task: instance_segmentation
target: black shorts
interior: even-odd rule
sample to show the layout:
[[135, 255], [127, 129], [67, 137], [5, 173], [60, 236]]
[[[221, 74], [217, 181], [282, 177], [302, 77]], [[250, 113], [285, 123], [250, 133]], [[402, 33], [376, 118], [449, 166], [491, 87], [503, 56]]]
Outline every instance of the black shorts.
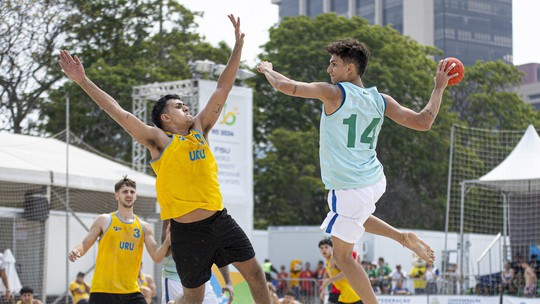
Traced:
[[134, 292], [136, 293], [124, 294], [100, 293], [90, 293], [90, 297], [88, 303], [91, 304], [132, 304], [130, 303], [137, 304], [146, 304], [146, 300], [145, 300], [143, 295], [139, 292]]
[[189, 288], [195, 288], [201, 286], [211, 278], [211, 268], [214, 263], [220, 268], [235, 262], [244, 262], [254, 257], [255, 253], [251, 244], [248, 238], [244, 232], [232, 217], [228, 215], [226, 209], [217, 212], [209, 218], [199, 221], [185, 224], [171, 220], [171, 243], [172, 255], [175, 262], [177, 270], [183, 286]]
[[340, 294], [338, 293], [330, 293], [328, 299], [328, 303], [335, 304], [339, 303], [338, 302], [338, 301]]

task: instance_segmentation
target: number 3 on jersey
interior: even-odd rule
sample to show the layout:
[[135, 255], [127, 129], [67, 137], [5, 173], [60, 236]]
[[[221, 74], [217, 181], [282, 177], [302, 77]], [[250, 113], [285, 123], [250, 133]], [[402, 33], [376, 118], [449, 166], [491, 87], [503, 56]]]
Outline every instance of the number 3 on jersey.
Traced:
[[[375, 134], [376, 128], [381, 118], [374, 118], [368, 126], [363, 132], [360, 138], [360, 142], [363, 143], [370, 144], [369, 149], [373, 149], [373, 145], [375, 140]], [[356, 125], [357, 115], [353, 113], [349, 118], [343, 119], [343, 124], [348, 126], [348, 130], [347, 147], [350, 148], [355, 148], [356, 140]]]

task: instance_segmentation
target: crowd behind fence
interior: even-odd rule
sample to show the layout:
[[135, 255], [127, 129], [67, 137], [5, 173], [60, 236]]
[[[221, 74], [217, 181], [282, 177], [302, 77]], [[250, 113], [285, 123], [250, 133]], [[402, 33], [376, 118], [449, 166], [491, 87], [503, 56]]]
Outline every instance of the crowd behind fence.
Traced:
[[[397, 281], [391, 280], [391, 289], [377, 289], [381, 292], [376, 291], [376, 295], [448, 295], [470, 295], [491, 296], [500, 295], [501, 291], [504, 295], [517, 296], [524, 296], [524, 282], [517, 280], [517, 284], [515, 290], [511, 291], [502, 288], [501, 281], [494, 275], [483, 277], [472, 276], [466, 277], [462, 277], [455, 273], [442, 273], [436, 280], [431, 282], [424, 280], [413, 279], [409, 278], [402, 280], [404, 290], [409, 292], [397, 293], [396, 290]], [[307, 304], [315, 304], [326, 303], [326, 298], [320, 299], [320, 289], [322, 281], [314, 278], [310, 279], [296, 278], [288, 278], [286, 279], [273, 281], [278, 297], [282, 298], [287, 291], [291, 290], [295, 293], [295, 297], [300, 303]], [[535, 297], [540, 297], [540, 283], [539, 281]], [[328, 289], [325, 293], [327, 297], [329, 293]], [[379, 287], [380, 285], [373, 287]]]

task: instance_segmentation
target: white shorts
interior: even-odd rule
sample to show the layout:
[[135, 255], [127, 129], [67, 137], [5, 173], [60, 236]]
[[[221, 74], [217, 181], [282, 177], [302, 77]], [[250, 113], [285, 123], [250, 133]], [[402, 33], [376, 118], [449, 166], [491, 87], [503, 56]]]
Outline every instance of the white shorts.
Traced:
[[369, 217], [374, 212], [376, 208], [375, 204], [381, 197], [384, 193], [386, 188], [386, 180], [383, 176], [383, 179], [371, 186], [359, 188], [342, 190], [330, 190], [327, 199], [330, 210], [327, 215], [320, 228], [331, 235], [337, 237], [345, 242], [353, 244], [360, 240], [365, 230], [364, 224]]
[[[180, 281], [173, 280], [166, 278], [162, 278], [162, 304], [166, 304], [170, 301], [174, 301], [178, 297], [183, 295], [183, 287]], [[205, 284], [205, 293], [204, 297], [203, 304], [217, 304], [218, 302], [216, 295], [213, 289], [209, 280]]]

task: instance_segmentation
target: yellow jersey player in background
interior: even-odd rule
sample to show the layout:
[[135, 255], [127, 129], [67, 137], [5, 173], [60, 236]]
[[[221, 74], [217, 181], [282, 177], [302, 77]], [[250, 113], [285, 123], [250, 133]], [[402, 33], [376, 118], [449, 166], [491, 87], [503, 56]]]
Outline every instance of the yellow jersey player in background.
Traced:
[[194, 116], [189, 113], [189, 109], [178, 95], [170, 94], [161, 98], [156, 102], [152, 111], [152, 117], [155, 127], [146, 124], [121, 107], [116, 100], [98, 87], [86, 76], [83, 65], [77, 56], [72, 57], [66, 50], [61, 51], [59, 64], [66, 75], [83, 89], [100, 107], [135, 139], [147, 148], [152, 158], [152, 167], [156, 174], [156, 189], [162, 220], [171, 219], [171, 244], [173, 258], [184, 289], [183, 296], [175, 301], [179, 303], [200, 303], [204, 300], [205, 284], [210, 278], [212, 263], [221, 268], [232, 263], [245, 278], [250, 288], [254, 301], [258, 304], [270, 304], [270, 296], [262, 269], [255, 257], [255, 253], [250, 241], [242, 229], [224, 208], [217, 176], [218, 167], [208, 143], [208, 135], [220, 116], [229, 94], [233, 87], [240, 63], [245, 34], [240, 29], [240, 19], [231, 15], [227, 15], [234, 28], [235, 44], [228, 62], [218, 79], [216, 89], [201, 112]]
[[85, 273], [81, 272], [80, 271], [77, 275], [76, 279], [72, 282], [70, 284], [69, 289], [72, 295], [73, 301], [74, 304], [86, 304], [88, 303], [90, 288], [86, 282], [84, 281]]
[[162, 245], [158, 246], [155, 240], [152, 228], [148, 223], [141, 220], [133, 213], [133, 207], [137, 197], [135, 181], [125, 177], [115, 184], [115, 198], [118, 204], [118, 210], [112, 213], [99, 215], [93, 223], [89, 231], [81, 243], [77, 245], [69, 252], [68, 257], [73, 263], [87, 252], [99, 237], [98, 252], [90, 292], [89, 304], [143, 304], [147, 303], [141, 292], [138, 282], [138, 276], [142, 260], [143, 249], [144, 245], [152, 258], [156, 263], [161, 262], [170, 246], [170, 236], [166, 238]]
[[[323, 283], [322, 283], [319, 291], [321, 301], [324, 301], [325, 294], [329, 286], [332, 286], [328, 299], [328, 303], [337, 304], [361, 304], [363, 303], [360, 298], [353, 289], [333, 259], [333, 244], [331, 238], [325, 238], [319, 242], [318, 246], [321, 254], [326, 260], [325, 271], [323, 278]], [[352, 255], [355, 261], [359, 263], [359, 256], [357, 252], [353, 250]]]

